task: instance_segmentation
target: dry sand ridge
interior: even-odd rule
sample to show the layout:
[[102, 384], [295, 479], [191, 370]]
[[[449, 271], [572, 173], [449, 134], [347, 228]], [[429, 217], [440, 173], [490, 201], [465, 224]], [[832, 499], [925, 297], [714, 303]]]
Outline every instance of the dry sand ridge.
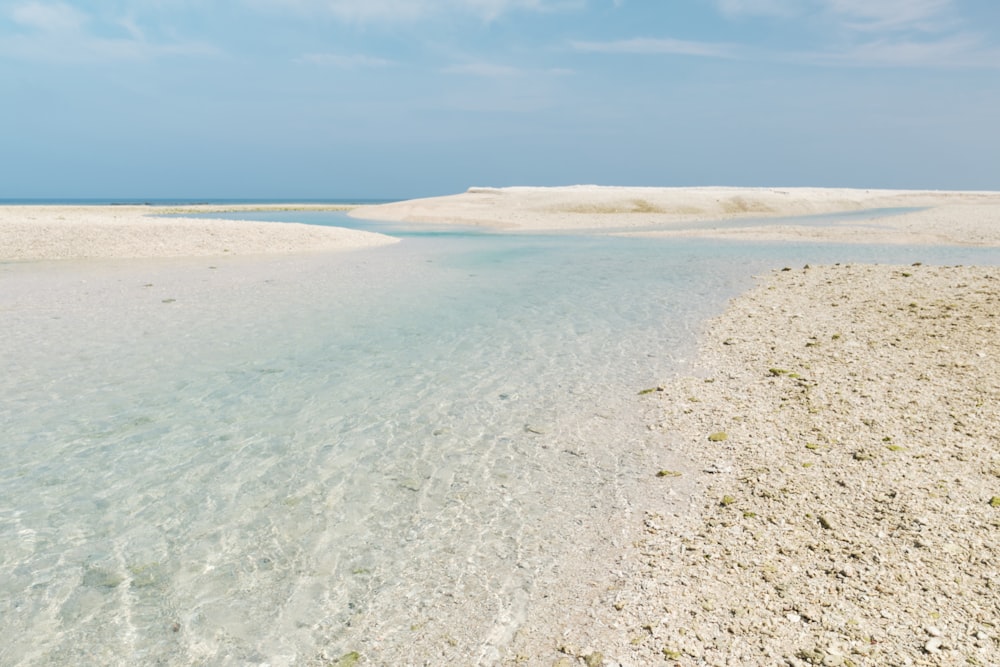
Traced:
[[[187, 207], [177, 209], [142, 206], [11, 206], [0, 206], [0, 261], [21, 261], [71, 259], [225, 256], [277, 254], [326, 251], [375, 246], [396, 242], [392, 237], [347, 229], [294, 223], [277, 223], [207, 219], [155, 217], [168, 214], [227, 212], [237, 210], [287, 210], [287, 207]], [[331, 207], [297, 207], [292, 210], [329, 210]]]
[[[973, 192], [792, 188], [693, 187], [678, 188], [581, 186], [473, 188], [462, 194], [355, 208], [349, 215], [368, 219], [496, 227], [523, 232], [554, 232], [579, 231], [657, 236], [693, 236], [763, 240], [804, 240], [872, 243], [939, 243], [965, 245], [1000, 245], [1000, 192]], [[783, 217], [862, 211], [877, 209], [914, 209], [910, 213], [852, 222], [818, 224], [814, 221], [774, 220]], [[733, 226], [733, 220], [748, 223]], [[760, 225], [748, 224], [760, 219]], [[705, 221], [718, 221], [714, 226]]]

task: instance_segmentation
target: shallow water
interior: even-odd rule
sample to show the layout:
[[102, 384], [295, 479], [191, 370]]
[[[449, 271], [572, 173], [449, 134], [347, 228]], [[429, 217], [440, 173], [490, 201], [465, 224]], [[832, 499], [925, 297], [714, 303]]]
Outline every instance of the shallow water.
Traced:
[[[495, 663], [535, 601], [553, 586], [571, 586], [570, 557], [606, 558], [623, 526], [636, 480], [647, 477], [657, 443], [650, 443], [637, 391], [667, 381], [691, 357], [699, 327], [760, 271], [787, 263], [834, 261], [997, 263], [995, 250], [778, 245], [593, 237], [493, 235], [457, 230], [424, 233], [395, 226], [404, 241], [391, 247], [347, 253], [286, 258], [0, 265], [0, 315], [4, 336], [0, 397], [3, 449], [0, 467], [0, 665], [316, 665], [358, 650], [373, 664]], [[296, 214], [282, 218], [370, 227], [335, 214]]]

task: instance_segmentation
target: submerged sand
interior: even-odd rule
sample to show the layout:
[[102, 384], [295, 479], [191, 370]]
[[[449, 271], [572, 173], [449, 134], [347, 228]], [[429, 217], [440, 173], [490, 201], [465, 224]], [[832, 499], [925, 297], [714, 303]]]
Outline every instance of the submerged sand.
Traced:
[[[340, 228], [293, 223], [276, 223], [229, 220], [157, 217], [158, 215], [246, 210], [285, 210], [285, 207], [229, 207], [222, 209], [211, 207], [186, 207], [182, 210], [143, 206], [21, 206], [0, 206], [0, 261], [58, 260], [63, 259], [132, 258], [260, 255], [317, 252], [367, 247], [394, 243], [395, 239], [383, 235]], [[328, 207], [295, 207], [296, 210], [328, 209]]]
[[[757, 240], [803, 240], [869, 243], [934, 243], [964, 245], [1000, 245], [1000, 192], [975, 192], [792, 188], [691, 187], [677, 188], [579, 186], [559, 187], [472, 188], [461, 194], [355, 208], [350, 215], [367, 219], [495, 227], [526, 232], [589, 232], [655, 236], [692, 236]], [[777, 218], [875, 210], [879, 209], [911, 209], [906, 214], [878, 214], [874, 220], [820, 223], [816, 221], [773, 220]]]

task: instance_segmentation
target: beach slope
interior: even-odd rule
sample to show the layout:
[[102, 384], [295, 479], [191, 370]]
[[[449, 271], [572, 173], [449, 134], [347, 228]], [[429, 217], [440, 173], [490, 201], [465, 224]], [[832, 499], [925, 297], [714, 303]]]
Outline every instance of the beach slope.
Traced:
[[1000, 651], [1000, 594], [1000, 311], [1000, 268], [839, 265], [775, 271], [759, 286], [734, 300], [724, 315], [710, 323], [696, 371], [638, 399], [650, 402], [650, 429], [660, 439], [664, 456], [682, 454], [691, 462], [686, 472], [649, 470], [662, 481], [662, 499], [678, 484], [695, 481], [703, 493], [697, 512], [670, 513], [656, 493], [647, 498], [631, 541], [613, 567], [615, 581], [594, 602], [555, 622], [529, 625], [520, 638], [520, 654], [533, 655], [540, 628], [548, 629], [543, 655], [553, 664], [570, 664], [595, 654], [627, 664], [786, 664], [790, 665], [995, 664]]

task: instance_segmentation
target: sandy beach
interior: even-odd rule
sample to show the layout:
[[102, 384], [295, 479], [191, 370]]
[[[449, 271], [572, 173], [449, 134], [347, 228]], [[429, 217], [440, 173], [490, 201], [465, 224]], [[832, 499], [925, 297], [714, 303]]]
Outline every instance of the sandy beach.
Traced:
[[[873, 665], [878, 664], [1000, 664], [997, 531], [1000, 527], [1000, 335], [1000, 272], [994, 267], [838, 266], [778, 270], [707, 326], [700, 358], [690, 376], [670, 380], [638, 399], [650, 402], [650, 430], [658, 438], [664, 459], [681, 455], [684, 462], [649, 472], [662, 481], [662, 496], [650, 495], [617, 562], [608, 565], [609, 576], [555, 595], [524, 627], [509, 655], [510, 664], [592, 665], [703, 664]], [[823, 189], [667, 188], [574, 188], [473, 188], [459, 195], [356, 209], [351, 215], [411, 222], [445, 222], [529, 232], [585, 231], [640, 236], [708, 237], [735, 240], [1000, 246], [1000, 193]], [[776, 223], [769, 218], [895, 208], [889, 215], [843, 223], [808, 220]]]
[[[776, 240], [977, 245], [1000, 245], [1000, 192], [911, 191], [809, 188], [764, 188], [700, 187], [676, 188], [579, 186], [553, 187], [472, 188], [461, 194], [355, 208], [349, 215], [368, 219], [494, 227], [525, 232], [556, 232], [577, 231], [652, 236], [710, 237], [749, 240]], [[911, 210], [906, 214], [882, 215], [873, 220], [820, 224], [813, 221], [773, 221], [777, 217], [806, 216], [877, 209]], [[759, 219], [760, 225], [749, 224]]]
[[[351, 217], [399, 222], [485, 226], [521, 232], [578, 232], [659, 237], [677, 236], [744, 240], [973, 245], [986, 246], [1000, 245], [1000, 192], [910, 191], [806, 188], [630, 188], [581, 185], [549, 188], [527, 187], [490, 188], [474, 187], [461, 194], [376, 205], [337, 208], [323, 205], [219, 206], [208, 205], [176, 207], [123, 206], [0, 206], [0, 261], [100, 258], [132, 258], [288, 254], [375, 246], [395, 242], [388, 236], [339, 228], [306, 225], [158, 216], [250, 210], [349, 210]], [[845, 222], [793, 219], [777, 222], [775, 218], [880, 210], [887, 213]]]
[[[662, 481], [662, 500], [651, 494], [647, 507], [636, 507], [635, 534], [612, 569], [612, 581], [586, 606], [560, 618], [542, 638], [536, 630], [525, 631], [520, 650], [531, 655], [541, 641], [551, 647], [541, 664], [674, 664], [903, 665], [998, 664], [1000, 605], [995, 583], [1000, 580], [1000, 364], [1000, 268], [854, 265], [776, 270], [708, 326], [700, 359], [692, 373], [635, 398], [650, 403], [650, 428], [664, 457], [681, 454], [687, 461], [648, 473]], [[663, 502], [685, 483], [699, 488], [692, 505], [680, 509]]]
[[[649, 475], [614, 563], [588, 563], [595, 580], [571, 582], [534, 607], [509, 646], [504, 663], [561, 666], [678, 664], [897, 665], [1000, 664], [1000, 358], [1000, 268], [866, 265], [778, 267], [704, 328], [700, 357], [683, 376], [636, 389], [634, 400], [647, 408]], [[350, 215], [381, 220], [487, 226], [526, 232], [574, 232], [829, 242], [1000, 245], [1000, 193], [813, 189], [682, 188], [575, 188], [473, 188], [461, 195], [354, 208]], [[152, 217], [164, 211], [141, 206], [4, 206], [0, 208], [0, 261], [289, 254], [367, 247], [396, 242], [379, 234], [308, 225]], [[850, 223], [708, 226], [700, 223], [901, 208], [912, 212]]]
[[[167, 214], [200, 213], [241, 210], [288, 210], [282, 206], [265, 207], [253, 206], [235, 207], [187, 206], [180, 209], [125, 205], [121, 206], [0, 205], [0, 261], [223, 256], [237, 256], [327, 251], [375, 246], [395, 242], [391, 237], [360, 231], [291, 223], [279, 224], [230, 220], [156, 217]], [[296, 206], [294, 210], [329, 210], [329, 207]]]

